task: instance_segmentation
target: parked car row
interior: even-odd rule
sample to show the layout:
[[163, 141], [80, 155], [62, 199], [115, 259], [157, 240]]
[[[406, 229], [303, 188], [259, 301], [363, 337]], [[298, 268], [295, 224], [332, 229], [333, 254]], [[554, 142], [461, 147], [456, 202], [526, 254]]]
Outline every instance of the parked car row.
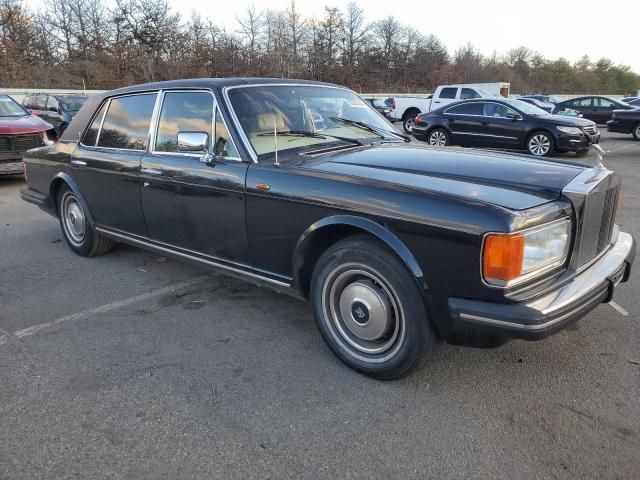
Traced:
[[557, 152], [574, 152], [580, 155], [586, 153], [591, 144], [599, 143], [600, 133], [595, 123], [588, 119], [550, 114], [546, 111], [521, 100], [495, 99], [475, 99], [458, 102], [431, 112], [417, 115], [412, 133], [414, 137], [435, 146], [457, 145], [517, 149], [527, 150], [530, 154], [538, 156], [547, 156]]
[[81, 95], [60, 95], [38, 94], [25, 97], [21, 104], [32, 113], [54, 126], [57, 136], [61, 135], [84, 103], [88, 97]]

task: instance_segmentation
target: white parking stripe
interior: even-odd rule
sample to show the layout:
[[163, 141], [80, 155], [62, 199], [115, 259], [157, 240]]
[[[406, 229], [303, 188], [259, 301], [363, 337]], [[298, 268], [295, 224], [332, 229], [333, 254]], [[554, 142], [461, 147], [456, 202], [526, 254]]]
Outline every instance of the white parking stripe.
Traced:
[[[201, 276], [196, 278], [171, 285], [162, 288], [114, 302], [59, 318], [53, 321], [35, 325], [13, 332], [13, 335], [18, 338], [29, 336], [58, 324], [86, 319], [96, 315], [105, 313], [122, 308], [135, 303], [143, 301], [195, 285], [211, 278], [208, 276]], [[0, 336], [0, 345], [4, 343], [8, 340], [5, 336]]]

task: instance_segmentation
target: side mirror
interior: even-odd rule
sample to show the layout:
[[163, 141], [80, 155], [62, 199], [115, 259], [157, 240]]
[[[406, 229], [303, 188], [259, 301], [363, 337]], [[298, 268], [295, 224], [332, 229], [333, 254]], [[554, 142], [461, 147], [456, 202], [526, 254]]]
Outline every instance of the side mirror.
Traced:
[[518, 114], [510, 112], [506, 114], [506, 117], [514, 121], [518, 120], [521, 118]]
[[208, 133], [204, 132], [178, 132], [177, 136], [178, 150], [180, 152], [195, 153], [205, 153], [208, 151], [209, 139]]

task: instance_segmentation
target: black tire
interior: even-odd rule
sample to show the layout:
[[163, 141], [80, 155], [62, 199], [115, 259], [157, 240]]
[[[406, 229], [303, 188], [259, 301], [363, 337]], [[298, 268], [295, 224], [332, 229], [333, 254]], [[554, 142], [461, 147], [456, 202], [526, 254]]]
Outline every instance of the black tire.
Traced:
[[637, 124], [633, 126], [632, 131], [632, 135], [635, 140], [640, 141], [640, 122], [637, 123]]
[[58, 216], [63, 234], [68, 245], [74, 252], [81, 256], [90, 257], [102, 255], [112, 249], [115, 243], [111, 240], [103, 236], [96, 232], [87, 220], [87, 216], [82, 204], [74, 193], [68, 186], [64, 185], [59, 189], [57, 197]]
[[405, 133], [410, 134], [412, 133], [412, 129], [415, 122], [415, 117], [419, 114], [415, 113], [417, 114], [406, 115], [403, 119], [403, 129]]
[[435, 128], [428, 132], [426, 141], [431, 145], [440, 147], [445, 146], [449, 146], [451, 143], [451, 138], [449, 133], [446, 129], [442, 128]]
[[526, 143], [526, 149], [531, 155], [538, 156], [548, 156], [555, 152], [555, 144], [553, 136], [549, 133], [545, 131], [536, 131], [529, 136]]
[[59, 128], [59, 132], [58, 135], [60, 138], [68, 126], [67, 124], [61, 124]]
[[389, 380], [401, 378], [430, 356], [435, 350], [438, 340], [429, 320], [423, 297], [414, 278], [402, 262], [385, 247], [367, 235], [357, 235], [338, 242], [327, 249], [316, 263], [311, 281], [311, 299], [316, 323], [325, 341], [340, 360], [353, 369], [376, 379]]

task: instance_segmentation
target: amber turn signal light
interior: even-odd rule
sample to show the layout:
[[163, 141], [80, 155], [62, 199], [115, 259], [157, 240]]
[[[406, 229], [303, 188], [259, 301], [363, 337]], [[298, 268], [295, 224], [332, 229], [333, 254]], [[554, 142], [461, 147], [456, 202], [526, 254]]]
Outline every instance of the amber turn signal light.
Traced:
[[509, 235], [501, 234], [490, 234], [485, 237], [484, 243], [482, 265], [483, 275], [485, 279], [504, 281], [512, 280], [520, 276], [522, 272], [524, 253], [524, 236], [521, 234], [513, 234]]

